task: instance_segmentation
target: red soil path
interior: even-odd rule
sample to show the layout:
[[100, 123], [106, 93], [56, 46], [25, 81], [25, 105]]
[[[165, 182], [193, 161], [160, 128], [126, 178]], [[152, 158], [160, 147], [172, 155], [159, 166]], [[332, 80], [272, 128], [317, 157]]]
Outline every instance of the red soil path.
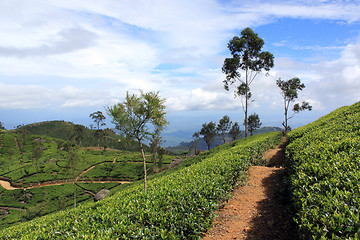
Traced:
[[281, 193], [284, 188], [285, 169], [281, 167], [284, 161], [284, 141], [283, 144], [276, 148], [271, 150], [264, 154], [264, 158], [269, 160], [268, 167], [260, 166], [252, 166], [249, 170], [249, 178], [246, 185], [235, 189], [233, 193], [233, 197], [228, 201], [224, 208], [220, 209], [217, 213], [217, 217], [212, 228], [206, 234], [203, 239], [208, 240], [237, 239], [242, 239], [283, 240], [287, 239], [292, 240], [297, 239], [295, 232], [295, 228], [289, 213], [289, 204]]

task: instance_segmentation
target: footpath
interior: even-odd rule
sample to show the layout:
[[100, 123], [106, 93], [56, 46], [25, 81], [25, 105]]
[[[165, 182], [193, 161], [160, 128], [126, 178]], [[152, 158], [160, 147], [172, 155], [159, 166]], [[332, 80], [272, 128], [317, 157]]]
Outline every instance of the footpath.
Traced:
[[268, 166], [254, 166], [250, 167], [248, 181], [245, 186], [240, 186], [235, 189], [232, 197], [223, 208], [219, 210], [212, 229], [207, 232], [203, 239], [206, 240], [249, 239], [275, 240], [292, 240], [297, 239], [294, 224], [290, 212], [290, 207], [286, 192], [285, 180], [286, 172], [283, 166], [285, 159], [284, 149], [285, 145], [285, 138], [280, 146], [265, 153], [263, 158], [268, 160]]

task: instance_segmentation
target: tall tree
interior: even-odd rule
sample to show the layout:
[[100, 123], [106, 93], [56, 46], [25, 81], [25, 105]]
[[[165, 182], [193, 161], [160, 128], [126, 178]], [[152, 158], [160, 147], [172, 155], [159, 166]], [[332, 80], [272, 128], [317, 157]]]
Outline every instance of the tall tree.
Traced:
[[303, 101], [301, 105], [297, 103], [293, 105], [293, 113], [289, 118], [288, 114], [290, 103], [294, 102], [298, 97], [298, 92], [302, 91], [305, 87], [305, 85], [301, 82], [299, 78], [295, 77], [290, 79], [286, 81], [282, 81], [280, 77], [276, 82], [277, 86], [281, 89], [281, 93], [283, 97], [284, 103], [284, 120], [282, 124], [284, 127], [284, 132], [286, 133], [291, 129], [288, 125], [288, 120], [294, 117], [294, 115], [300, 112], [301, 111], [307, 110], [311, 111], [312, 110], [312, 106], [307, 102]]
[[238, 123], [239, 122], [235, 122], [232, 126], [229, 132], [229, 134], [232, 138], [233, 142], [234, 141], [240, 138], [241, 136], [241, 132], [240, 127]]
[[145, 93], [141, 91], [140, 96], [127, 93], [125, 101], [123, 103], [119, 103], [107, 108], [107, 112], [112, 118], [117, 130], [129, 139], [135, 139], [138, 141], [143, 160], [144, 170], [144, 186], [145, 192], [147, 187], [146, 180], [147, 177], [146, 160], [143, 147], [143, 140], [148, 139], [155, 133], [150, 130], [159, 127], [165, 127], [168, 123], [166, 117], [165, 105], [164, 104], [165, 100], [160, 97], [158, 92], [149, 92]]
[[100, 126], [102, 126], [106, 125], [104, 121], [106, 118], [101, 111], [97, 111], [95, 112], [90, 114], [89, 117], [91, 117], [94, 121], [96, 123], [98, 131], [100, 128]]
[[[240, 37], [236, 36], [229, 42], [228, 47], [232, 56], [231, 58], [226, 58], [223, 65], [222, 70], [226, 75], [224, 82], [224, 86], [225, 90], [229, 91], [231, 85], [236, 84], [234, 93], [236, 98], [238, 96], [244, 99], [245, 103], [242, 102], [244, 114], [245, 114], [245, 137], [247, 137], [248, 131], [247, 117], [249, 100], [251, 96], [250, 87], [256, 76], [264, 69], [267, 73], [274, 65], [274, 58], [272, 54], [268, 52], [261, 51], [264, 44], [264, 41], [250, 28], [245, 28], [241, 33]], [[245, 78], [241, 78], [241, 70], [245, 74]]]
[[252, 114], [248, 117], [247, 125], [248, 123], [248, 129], [250, 133], [250, 136], [252, 136], [254, 131], [259, 128], [261, 127], [262, 123], [261, 124], [260, 119], [258, 115], [259, 114], [254, 113]]
[[211, 143], [214, 141], [217, 134], [216, 128], [216, 124], [212, 121], [208, 123], [204, 123], [202, 126], [202, 129], [200, 130], [200, 134], [203, 135], [203, 136], [208, 148], [209, 151], [211, 147]]
[[230, 120], [229, 116], [225, 115], [222, 119], [220, 119], [218, 124], [217, 126], [217, 130], [219, 134], [220, 134], [224, 144], [226, 141], [225, 137], [229, 130], [230, 130], [232, 123]]

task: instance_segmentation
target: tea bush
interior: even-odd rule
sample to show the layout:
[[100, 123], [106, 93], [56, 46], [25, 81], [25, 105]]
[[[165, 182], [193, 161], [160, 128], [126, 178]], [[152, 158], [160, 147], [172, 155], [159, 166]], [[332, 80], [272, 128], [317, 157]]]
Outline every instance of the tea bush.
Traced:
[[196, 239], [209, 227], [214, 216], [214, 212], [229, 196], [232, 189], [237, 182], [245, 179], [247, 175], [246, 171], [252, 161], [256, 161], [263, 152], [279, 143], [282, 133], [269, 133], [247, 139], [240, 144], [233, 144], [214, 154], [210, 155], [199, 163], [164, 176], [148, 180], [148, 190], [145, 194], [142, 185], [134, 185], [97, 203], [84, 204], [75, 209], [63, 211], [36, 219], [4, 230], [0, 234], [0, 238], [17, 239], [124, 239]]
[[308, 125], [290, 132], [288, 139], [289, 144], [286, 151], [291, 177], [294, 204], [297, 212], [296, 219], [302, 239], [360, 239], [360, 223], [359, 219], [360, 199], [360, 102], [348, 107], [343, 107], [331, 113]]

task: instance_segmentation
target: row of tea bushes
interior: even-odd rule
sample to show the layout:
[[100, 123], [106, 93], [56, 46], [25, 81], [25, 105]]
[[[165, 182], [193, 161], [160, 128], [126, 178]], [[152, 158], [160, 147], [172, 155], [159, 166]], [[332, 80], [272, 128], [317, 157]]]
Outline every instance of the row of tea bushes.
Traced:
[[141, 185], [126, 189], [98, 203], [84, 204], [76, 209], [64, 211], [33, 220], [4, 230], [0, 235], [0, 239], [114, 239], [197, 239], [210, 225], [214, 216], [214, 212], [229, 195], [236, 182], [246, 179], [246, 172], [251, 162], [260, 157], [263, 152], [279, 143], [282, 133], [270, 133], [255, 136], [244, 141], [239, 141], [243, 144], [234, 143], [229, 147], [210, 155], [199, 163], [180, 170], [169, 175], [156, 178], [148, 181], [148, 192], [144, 192]]
[[295, 208], [297, 212], [296, 220], [299, 227], [301, 238], [306, 239], [360, 239], [360, 223], [359, 219], [360, 201], [360, 102], [348, 107], [343, 107], [331, 113], [308, 125], [290, 132], [288, 139], [287, 154]]

